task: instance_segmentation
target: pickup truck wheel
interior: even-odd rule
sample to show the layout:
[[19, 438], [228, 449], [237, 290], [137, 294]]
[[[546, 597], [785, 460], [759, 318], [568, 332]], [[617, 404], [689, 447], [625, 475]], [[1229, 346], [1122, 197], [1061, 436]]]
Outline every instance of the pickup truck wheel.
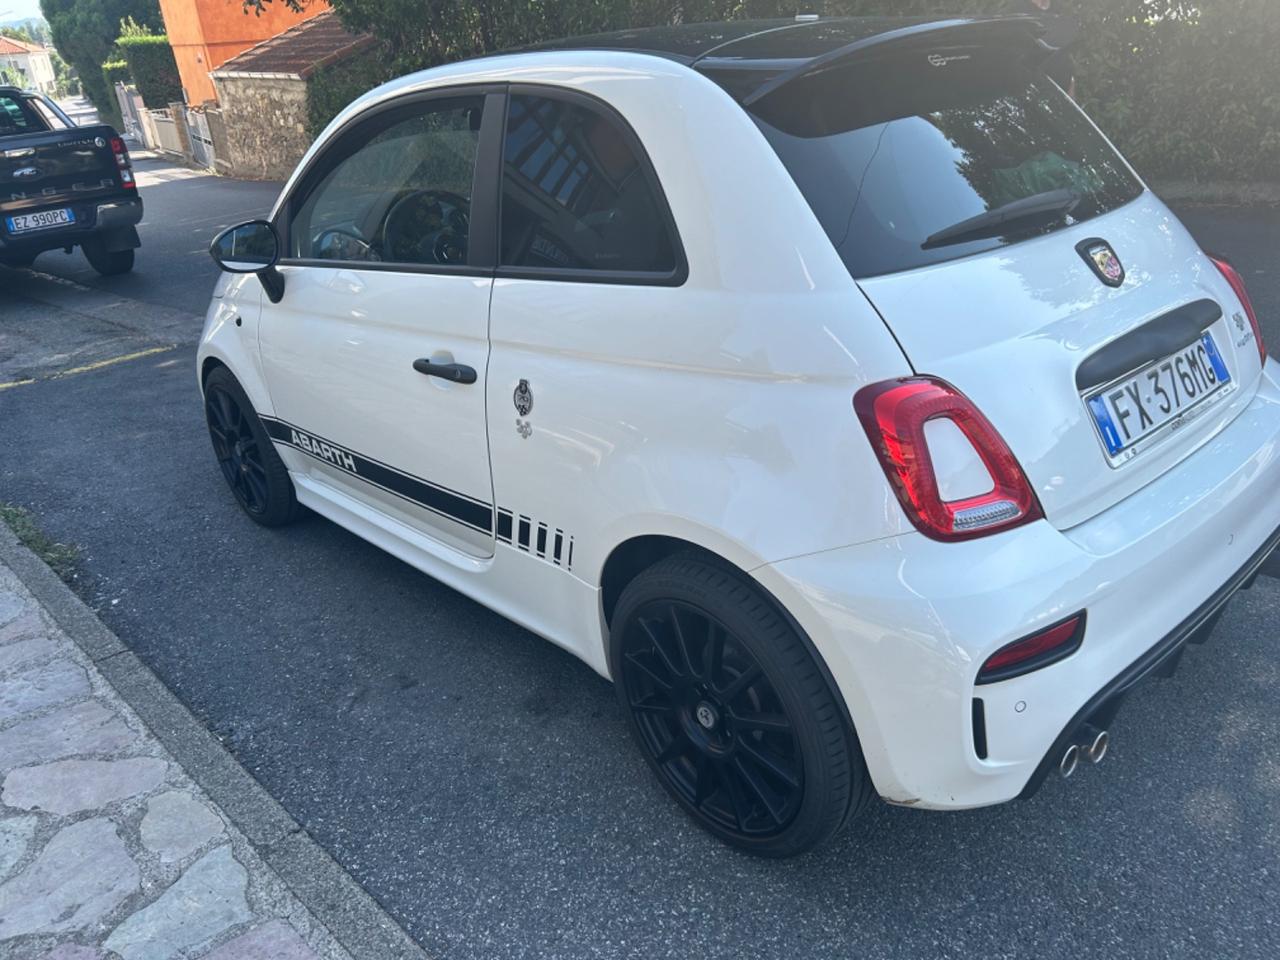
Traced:
[[82, 250], [88, 262], [95, 271], [104, 276], [120, 275], [128, 272], [133, 268], [135, 256], [134, 249], [129, 249], [118, 251], [107, 251], [100, 241], [92, 241], [82, 244]]
[[634, 737], [663, 787], [696, 822], [722, 840], [749, 853], [775, 858], [800, 854], [830, 839], [868, 800], [873, 790], [857, 740], [824, 676], [801, 637], [745, 575], [691, 553], [671, 556], [638, 575], [621, 594], [611, 626], [612, 675]]
[[211, 372], [205, 383], [205, 413], [214, 452], [224, 477], [244, 512], [257, 523], [271, 527], [284, 525], [294, 520], [301, 512], [288, 471], [275, 449], [242, 387], [225, 367], [219, 367]]

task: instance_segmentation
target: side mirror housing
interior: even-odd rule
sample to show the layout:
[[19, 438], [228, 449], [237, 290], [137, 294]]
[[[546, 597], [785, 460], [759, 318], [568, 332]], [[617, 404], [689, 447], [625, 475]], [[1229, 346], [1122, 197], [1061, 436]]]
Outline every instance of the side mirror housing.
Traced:
[[229, 228], [216, 236], [210, 245], [210, 255], [222, 270], [232, 273], [253, 273], [257, 275], [272, 302], [279, 302], [284, 293], [284, 278], [275, 267], [281, 253], [279, 238], [272, 224], [264, 220], [253, 220]]

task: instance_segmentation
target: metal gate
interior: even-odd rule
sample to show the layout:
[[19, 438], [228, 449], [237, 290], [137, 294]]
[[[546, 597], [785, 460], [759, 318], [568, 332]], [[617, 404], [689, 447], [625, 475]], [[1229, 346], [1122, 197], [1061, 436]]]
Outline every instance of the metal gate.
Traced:
[[153, 145], [148, 141], [143, 116], [145, 108], [136, 88], [118, 81], [115, 85], [115, 91], [125, 129], [123, 133], [149, 149]]
[[215, 158], [213, 141], [204, 111], [187, 109], [185, 114], [193, 161], [198, 167], [209, 168], [214, 167]]
[[168, 110], [149, 110], [148, 113], [157, 137], [157, 148], [180, 156], [185, 154], [174, 118]]

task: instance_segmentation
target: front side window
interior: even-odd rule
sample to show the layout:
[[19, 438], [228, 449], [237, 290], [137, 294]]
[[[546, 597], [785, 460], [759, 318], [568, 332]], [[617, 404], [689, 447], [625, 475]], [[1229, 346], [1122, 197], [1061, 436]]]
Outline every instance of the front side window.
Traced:
[[588, 106], [551, 97], [516, 95], [510, 97], [504, 147], [501, 213], [500, 264], [508, 267], [557, 268], [569, 271], [632, 272], [670, 274], [676, 270], [675, 246], [664, 215], [665, 207], [656, 192], [643, 159], [633, 150], [631, 139], [616, 120]]
[[351, 262], [378, 262], [434, 266], [467, 264], [472, 190], [484, 98], [477, 96], [420, 104], [390, 112], [347, 134], [337, 146], [340, 158], [307, 193], [290, 226], [291, 253], [294, 258]]

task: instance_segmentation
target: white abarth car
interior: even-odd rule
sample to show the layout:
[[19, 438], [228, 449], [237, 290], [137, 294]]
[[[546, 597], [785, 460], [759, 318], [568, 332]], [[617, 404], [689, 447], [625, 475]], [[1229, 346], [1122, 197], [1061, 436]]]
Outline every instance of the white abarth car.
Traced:
[[640, 749], [673, 799], [714, 835], [756, 854], [790, 856], [829, 838], [876, 793], [890, 802], [944, 810], [992, 804], [1033, 793], [1047, 774], [1103, 757], [1111, 717], [1137, 680], [1172, 669], [1187, 643], [1203, 640], [1233, 591], [1248, 585], [1280, 538], [1280, 366], [1267, 361], [1258, 323], [1237, 271], [1205, 253], [1041, 67], [1049, 53], [1033, 19], [890, 22], [880, 19], [694, 25], [595, 37], [428, 70], [377, 88], [348, 107], [308, 151], [267, 220], [232, 227], [211, 248], [224, 269], [204, 329], [197, 367], [216, 458], [241, 507], [260, 524], [284, 524], [306, 506], [568, 650], [613, 681]]

